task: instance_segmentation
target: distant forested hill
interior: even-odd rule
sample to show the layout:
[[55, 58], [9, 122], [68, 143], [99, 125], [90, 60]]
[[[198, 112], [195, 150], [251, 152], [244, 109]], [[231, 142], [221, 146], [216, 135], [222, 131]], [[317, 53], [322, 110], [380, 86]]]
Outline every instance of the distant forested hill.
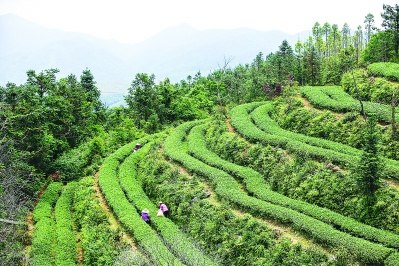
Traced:
[[169, 77], [174, 83], [200, 71], [204, 74], [208, 74], [223, 64], [225, 59], [231, 59], [229, 67], [252, 61], [256, 54], [260, 52], [267, 54], [277, 49], [283, 39], [287, 39], [292, 45], [300, 37], [304, 39], [308, 35], [289, 35], [278, 31], [264, 32], [247, 29], [225, 30], [207, 30], [201, 31], [183, 25], [170, 28], [138, 44], [122, 44], [114, 41], [98, 39], [88, 35], [45, 28], [16, 16], [12, 15], [2, 15], [0, 21], [0, 86], [9, 81], [21, 84], [26, 81], [25, 71], [29, 69], [40, 70], [51, 68], [56, 68], [60, 69], [59, 77], [73, 73], [78, 75], [86, 67], [90, 69], [95, 77], [102, 92], [125, 92], [137, 72], [143, 72], [154, 73], [159, 80]]

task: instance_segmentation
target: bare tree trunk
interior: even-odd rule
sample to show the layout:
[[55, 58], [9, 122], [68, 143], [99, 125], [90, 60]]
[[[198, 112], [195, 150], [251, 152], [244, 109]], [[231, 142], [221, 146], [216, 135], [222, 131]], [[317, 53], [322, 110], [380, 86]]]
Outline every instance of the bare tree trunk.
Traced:
[[[360, 108], [361, 107], [360, 113], [366, 122], [367, 119], [366, 114], [364, 110], [364, 106], [362, 101], [359, 97]], [[355, 88], [356, 91], [359, 91], [357, 85], [356, 80], [354, 76], [354, 72], [352, 67], [351, 72]]]
[[364, 106], [362, 101], [360, 100], [359, 100], [361, 108], [360, 113], [364, 119], [365, 120], [367, 120], [366, 114], [364, 110]]
[[0, 222], [11, 224], [17, 225], [21, 225], [25, 224], [24, 222], [11, 220], [5, 219], [0, 218]]

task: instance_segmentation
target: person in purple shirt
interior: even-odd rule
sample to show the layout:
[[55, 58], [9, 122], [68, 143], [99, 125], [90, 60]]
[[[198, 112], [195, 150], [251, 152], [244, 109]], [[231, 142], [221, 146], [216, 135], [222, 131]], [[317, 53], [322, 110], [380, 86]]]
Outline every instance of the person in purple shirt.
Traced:
[[141, 214], [141, 216], [142, 220], [146, 222], [148, 224], [150, 224], [150, 218], [149, 211], [148, 209], [144, 209]]
[[141, 147], [142, 149], [142, 145], [139, 143], [137, 143], [134, 148], [133, 151], [133, 152], [137, 152]]
[[168, 207], [167, 207], [165, 203], [161, 202], [159, 202], [159, 209], [163, 214], [166, 218], [167, 217], [169, 213]]

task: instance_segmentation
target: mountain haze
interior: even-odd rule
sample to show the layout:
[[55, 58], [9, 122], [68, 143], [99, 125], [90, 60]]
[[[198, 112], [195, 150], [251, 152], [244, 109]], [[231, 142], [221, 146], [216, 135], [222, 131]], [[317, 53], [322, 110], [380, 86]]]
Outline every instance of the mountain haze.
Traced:
[[197, 30], [186, 25], [182, 25], [167, 29], [144, 41], [136, 44], [123, 44], [115, 41], [96, 38], [89, 35], [46, 28], [14, 15], [9, 14], [0, 16], [0, 32], [2, 37], [0, 41], [0, 86], [7, 82], [22, 83], [26, 81], [26, 70], [31, 69], [39, 71], [49, 68], [59, 68], [61, 77], [72, 73], [79, 76], [86, 67], [91, 70], [102, 92], [122, 93], [127, 90], [136, 73], [141, 72], [154, 73], [159, 80], [168, 77], [174, 82], [195, 74], [199, 71], [205, 75], [222, 65], [225, 59], [231, 59], [230, 67], [251, 62], [258, 52], [266, 54], [277, 50], [282, 41], [286, 39], [292, 44], [300, 37], [306, 37], [305, 33], [298, 35], [290, 35], [276, 31], [263, 32], [245, 28], [232, 30]]

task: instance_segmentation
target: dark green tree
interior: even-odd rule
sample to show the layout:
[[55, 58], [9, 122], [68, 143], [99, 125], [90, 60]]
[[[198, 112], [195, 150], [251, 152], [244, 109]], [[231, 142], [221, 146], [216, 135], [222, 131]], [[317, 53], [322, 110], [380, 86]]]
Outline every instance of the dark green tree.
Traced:
[[336, 54], [338, 51], [338, 45], [340, 38], [340, 33], [337, 24], [333, 24], [331, 28], [332, 43], [333, 47], [333, 54]]
[[[366, 114], [364, 110], [364, 106], [363, 101], [367, 100], [367, 96], [363, 94], [361, 90], [358, 87], [358, 83], [355, 77], [354, 70], [357, 66], [357, 62], [356, 58], [355, 49], [352, 45], [348, 48], [342, 50], [339, 55], [341, 64], [341, 68], [342, 68], [344, 72], [350, 73], [350, 77], [351, 81], [348, 83], [351, 83], [350, 88], [351, 86], [353, 91], [352, 95], [358, 100], [359, 100], [360, 108], [360, 113], [366, 121]], [[342, 79], [341, 83], [343, 83], [344, 79]]]
[[304, 70], [306, 83], [312, 85], [316, 85], [320, 84], [321, 64], [321, 60], [318, 54], [314, 45], [311, 45], [309, 49], [310, 50], [305, 50], [304, 57]]
[[83, 88], [87, 94], [87, 101], [93, 103], [94, 106], [96, 111], [103, 109], [103, 106], [100, 100], [100, 92], [98, 88], [96, 86], [96, 82], [94, 79], [94, 77], [89, 69], [86, 68], [82, 73], [80, 77], [80, 83]]
[[344, 23], [342, 30], [342, 48], [348, 48], [350, 44], [350, 35], [351, 37], [350, 29], [349, 25], [346, 23]]
[[394, 46], [392, 32], [388, 31], [382, 31], [372, 35], [370, 40], [364, 51], [363, 56], [364, 61], [371, 63], [376, 62], [384, 62], [391, 61], [394, 56]]
[[314, 45], [319, 56], [321, 55], [322, 48], [323, 42], [323, 36], [322, 27], [319, 22], [316, 22], [312, 28], [313, 38], [315, 42]]
[[363, 201], [366, 213], [364, 214], [370, 213], [370, 208], [374, 205], [376, 200], [375, 193], [381, 185], [380, 180], [382, 176], [382, 172], [383, 166], [382, 161], [379, 155], [378, 147], [378, 143], [379, 139], [378, 134], [376, 118], [372, 115], [367, 121], [366, 126], [364, 132], [363, 147], [363, 151], [357, 168], [357, 178], [358, 188], [360, 193], [364, 195]]
[[59, 72], [59, 70], [57, 69], [50, 69], [42, 71], [38, 74], [33, 70], [28, 70], [27, 72], [28, 80], [27, 78], [27, 83], [28, 85], [32, 85], [36, 87], [38, 95], [41, 97], [45, 96], [46, 93], [48, 93], [56, 87], [56, 78], [55, 74]]
[[304, 66], [303, 62], [304, 54], [304, 47], [302, 43], [303, 42], [298, 41], [295, 45], [295, 55], [296, 61], [294, 73], [295, 79], [296, 80], [298, 81], [300, 85], [304, 85], [305, 84], [304, 75]]
[[141, 121], [147, 121], [151, 115], [157, 112], [159, 105], [155, 85], [155, 76], [142, 73], [137, 73], [132, 83], [128, 90], [128, 95], [124, 97], [126, 101], [130, 110], [134, 116], [137, 125], [140, 125]]
[[[163, 124], [166, 123], [170, 123], [176, 120], [176, 113], [173, 111], [172, 106], [174, 99], [175, 101], [178, 95], [178, 92], [175, 86], [176, 85], [171, 84], [170, 80], [169, 79], [165, 79], [165, 80], [156, 85], [157, 101], [158, 99], [159, 104], [157, 109], [159, 121]], [[153, 118], [153, 122], [157, 119]], [[191, 85], [188, 84], [189, 88]]]
[[383, 19], [382, 25], [386, 30], [391, 32], [392, 34], [394, 46], [395, 57], [398, 57], [399, 43], [399, 5], [395, 3], [395, 6], [385, 5], [384, 3], [383, 8], [384, 12], [381, 15]]
[[327, 22], [323, 25], [322, 30], [322, 31], [325, 37], [325, 56], [329, 56], [330, 54], [330, 50], [329, 43], [328, 38], [329, 40], [329, 35], [331, 32], [331, 27], [329, 23]]
[[292, 47], [289, 44], [285, 39], [279, 47], [279, 50], [276, 55], [277, 57], [277, 71], [278, 81], [280, 82], [284, 82], [291, 79], [292, 78], [294, 73], [294, 69], [295, 59]]
[[365, 16], [364, 24], [365, 22], [366, 38], [366, 44], [368, 44], [370, 42], [371, 36], [373, 32], [374, 28], [374, 15], [373, 15], [370, 13]]

